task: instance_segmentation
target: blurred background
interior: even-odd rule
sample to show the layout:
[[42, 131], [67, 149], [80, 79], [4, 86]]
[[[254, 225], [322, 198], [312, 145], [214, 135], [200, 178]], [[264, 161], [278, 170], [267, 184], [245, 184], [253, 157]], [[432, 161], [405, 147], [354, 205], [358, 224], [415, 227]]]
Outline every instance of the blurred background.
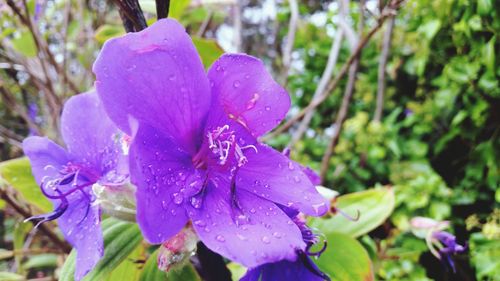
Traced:
[[[291, 158], [311, 167], [323, 177], [322, 185], [343, 194], [362, 191], [375, 187], [391, 189], [396, 197], [391, 215], [374, 229], [357, 237], [371, 258], [375, 280], [500, 280], [500, 165], [500, 112], [499, 63], [500, 37], [499, 3], [493, 0], [322, 1], [318, 0], [172, 0], [169, 17], [178, 19], [190, 33], [206, 68], [224, 52], [244, 52], [262, 59], [277, 81], [287, 89], [292, 99], [292, 107], [284, 123], [262, 139], [277, 149], [291, 148]], [[94, 78], [91, 67], [104, 41], [126, 33], [118, 6], [136, 0], [0, 0], [0, 160], [7, 164], [0, 165], [0, 280], [54, 280], [69, 249], [52, 223], [33, 233], [31, 225], [21, 223], [26, 217], [51, 210], [51, 204], [42, 197], [30, 177], [29, 164], [24, 160], [7, 161], [22, 156], [21, 142], [28, 135], [45, 135], [60, 142], [59, 118], [64, 101], [73, 95], [92, 89]], [[456, 273], [447, 270], [429, 253], [425, 241], [409, 232], [409, 220], [415, 215], [450, 221], [458, 242], [468, 244], [468, 251], [456, 257]], [[147, 24], [156, 21], [155, 0], [139, 0]], [[141, 264], [141, 258], [136, 258], [134, 264]]]

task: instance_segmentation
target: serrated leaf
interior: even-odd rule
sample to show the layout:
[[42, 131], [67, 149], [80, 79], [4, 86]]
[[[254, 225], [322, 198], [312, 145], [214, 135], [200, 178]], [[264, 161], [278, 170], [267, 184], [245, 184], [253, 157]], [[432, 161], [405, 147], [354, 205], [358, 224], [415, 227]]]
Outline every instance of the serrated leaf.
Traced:
[[315, 262], [322, 271], [332, 277], [332, 280], [341, 281], [370, 281], [374, 279], [372, 264], [368, 254], [361, 244], [356, 240], [344, 234], [335, 232], [326, 234], [326, 238], [329, 244], [325, 252]]
[[[112, 218], [108, 218], [102, 222], [105, 249], [103, 258], [99, 262], [94, 269], [83, 278], [84, 281], [99, 281], [103, 280], [117, 267], [122, 263], [124, 259], [134, 251], [142, 240], [142, 236], [138, 227], [136, 224], [122, 221]], [[76, 252], [74, 249], [66, 260], [66, 261], [62, 268], [59, 280], [62, 281], [74, 281]]]
[[158, 249], [148, 258], [140, 277], [140, 281], [162, 281], [166, 280], [171, 281], [199, 281], [201, 280], [194, 268], [189, 262], [183, 268], [175, 270], [175, 269], [167, 273], [159, 270], [157, 265]]
[[338, 197], [335, 207], [347, 214], [354, 217], [359, 212], [360, 215], [358, 220], [352, 221], [338, 214], [329, 218], [310, 218], [310, 226], [317, 229], [323, 233], [338, 232], [346, 234], [352, 237], [358, 237], [369, 232], [377, 227], [385, 221], [393, 211], [395, 204], [395, 198], [393, 189], [389, 187], [383, 187], [349, 194]]
[[192, 39], [195, 46], [202, 60], [204, 67], [207, 68], [213, 64], [224, 52], [215, 40], [202, 38], [193, 36]]
[[42, 193], [32, 174], [30, 164], [27, 157], [18, 158], [10, 160], [0, 163], [0, 177], [17, 190], [27, 202], [37, 207], [44, 212], [50, 212], [52, 209], [52, 205], [45, 197]]

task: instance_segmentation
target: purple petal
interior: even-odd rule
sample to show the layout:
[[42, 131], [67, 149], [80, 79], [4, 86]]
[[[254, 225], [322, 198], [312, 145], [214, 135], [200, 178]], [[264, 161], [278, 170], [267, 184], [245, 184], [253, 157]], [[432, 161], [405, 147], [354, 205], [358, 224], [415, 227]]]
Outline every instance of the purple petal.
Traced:
[[306, 174], [302, 171], [301, 166], [275, 150], [265, 145], [260, 144], [257, 147], [258, 152], [250, 151], [245, 155], [248, 159], [248, 163], [239, 169], [237, 176], [237, 186], [245, 189], [259, 196], [288, 207], [296, 209], [308, 215], [319, 216], [325, 214], [328, 210], [329, 202], [318, 193]]
[[211, 67], [208, 73], [209, 80], [213, 83], [212, 90], [213, 107], [223, 106], [224, 110], [230, 117], [249, 129], [252, 134], [257, 137], [269, 131], [279, 124], [286, 114], [290, 106], [290, 98], [286, 91], [277, 83], [273, 79], [266, 69], [264, 65], [259, 59], [243, 54], [226, 54], [217, 60]]
[[45, 176], [50, 178], [59, 176], [59, 170], [68, 163], [69, 159], [65, 150], [54, 142], [45, 137], [32, 136], [27, 138], [23, 141], [23, 150], [26, 156], [29, 158], [33, 174], [39, 186]]
[[98, 206], [91, 206], [88, 196], [79, 193], [71, 196], [73, 197], [69, 204], [68, 210], [58, 219], [58, 223], [66, 239], [77, 251], [76, 264], [75, 279], [79, 280], [93, 268], [103, 255], [103, 242], [102, 231], [100, 225], [100, 214]]
[[261, 199], [243, 190], [237, 190], [235, 199], [231, 199], [228, 183], [222, 177], [214, 179], [217, 185], [211, 181], [206, 188], [205, 193], [201, 206], [190, 208], [188, 213], [199, 236], [203, 243], [212, 250], [234, 261], [249, 267], [254, 267], [261, 264], [285, 259], [293, 261], [296, 257], [296, 251], [304, 249], [305, 244], [302, 240], [300, 230], [276, 205], [269, 201]]
[[116, 126], [108, 117], [96, 92], [89, 92], [81, 94], [72, 97], [65, 103], [61, 119], [62, 135], [69, 153], [75, 160], [81, 164], [87, 165], [92, 168], [103, 174], [115, 168], [121, 155], [120, 132]]
[[157, 128], [171, 137], [179, 145], [189, 152], [194, 152], [200, 140], [204, 121], [210, 104], [210, 98], [209, 87], [202, 63], [190, 38], [183, 27], [176, 20], [164, 19], [158, 21], [150, 27], [140, 32], [127, 34], [121, 37], [107, 41], [95, 63], [93, 69], [97, 79], [96, 88], [110, 116], [122, 130], [131, 135], [135, 129], [134, 120]]
[[136, 138], [131, 146], [130, 155], [131, 162], [130, 167], [131, 180], [137, 187], [136, 195], [137, 203], [137, 220], [144, 236], [150, 243], [162, 243], [177, 233], [188, 221], [184, 207], [184, 193], [182, 189], [185, 184], [191, 177], [191, 161], [188, 155], [181, 151], [170, 140], [166, 138], [157, 130], [145, 125], [139, 128]]
[[[248, 270], [246, 274], [239, 281], [274, 281], [278, 280], [297, 281], [323, 281], [326, 279], [314, 273], [310, 270], [315, 270], [306, 267], [301, 259], [297, 259], [296, 261], [281, 261], [274, 263], [267, 264]], [[307, 258], [312, 266], [314, 263]], [[319, 269], [316, 268], [317, 272], [320, 273]]]

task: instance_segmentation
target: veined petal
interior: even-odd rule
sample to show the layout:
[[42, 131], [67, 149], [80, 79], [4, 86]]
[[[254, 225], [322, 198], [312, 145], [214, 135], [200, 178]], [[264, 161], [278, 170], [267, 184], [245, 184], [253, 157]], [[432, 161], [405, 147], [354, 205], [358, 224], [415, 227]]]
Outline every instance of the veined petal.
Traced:
[[69, 157], [64, 149], [52, 141], [45, 137], [32, 136], [27, 138], [23, 142], [23, 150], [26, 156], [29, 158], [33, 174], [38, 184], [41, 184], [45, 177], [50, 178], [59, 176], [59, 172], [63, 166], [67, 164], [69, 160]]
[[101, 52], [94, 65], [93, 70], [96, 75], [96, 88], [110, 117], [123, 130], [131, 136], [135, 128], [134, 120], [140, 123], [145, 123], [160, 130], [171, 137], [177, 145], [194, 154], [201, 138], [201, 134], [204, 122], [210, 103], [210, 97], [208, 81], [199, 56], [190, 38], [183, 27], [173, 19], [162, 19], [143, 31], [135, 33], [129, 33], [121, 37], [110, 40], [105, 43]]
[[185, 203], [184, 194], [188, 190], [182, 190], [185, 186], [187, 181], [192, 179], [193, 170], [189, 156], [179, 148], [159, 131], [143, 124], [140, 128], [130, 150], [130, 172], [131, 180], [137, 187], [136, 195], [137, 207], [137, 220], [145, 239], [152, 243], [162, 243], [177, 233], [188, 221], [184, 207]]
[[86, 274], [91, 271], [103, 255], [103, 240], [100, 219], [100, 212], [98, 206], [92, 206], [88, 196], [80, 192], [72, 194], [73, 200], [69, 202], [67, 211], [58, 219], [58, 223], [66, 239], [77, 251], [76, 264], [75, 279], [80, 280]]
[[236, 190], [235, 197], [231, 197], [228, 185], [221, 177], [215, 180], [218, 186], [213, 182], [209, 183], [205, 190], [203, 202], [199, 208], [191, 207], [188, 213], [199, 236], [203, 243], [212, 250], [234, 261], [249, 267], [254, 267], [262, 264], [285, 259], [293, 261], [296, 257], [296, 251], [304, 249], [305, 245], [299, 229], [281, 209], [271, 202], [255, 196], [244, 190]]
[[290, 106], [290, 98], [285, 89], [275, 82], [265, 68], [264, 64], [258, 59], [254, 57], [242, 54], [226, 54], [217, 60], [211, 67], [208, 73], [208, 77], [212, 85], [212, 107], [222, 106], [229, 117], [235, 120], [248, 129], [256, 137], [260, 136], [269, 131], [279, 124], [286, 114]]
[[246, 155], [248, 162], [244, 166], [240, 168], [237, 174], [236, 186], [247, 190], [259, 196], [288, 207], [296, 209], [308, 215], [316, 216], [320, 216], [326, 213], [329, 207], [329, 202], [318, 193], [306, 174], [302, 171], [301, 166], [270, 147], [265, 145], [260, 144], [256, 146], [258, 151], [249, 151]]
[[69, 153], [77, 162], [88, 166], [103, 174], [117, 167], [119, 161], [123, 163], [125, 157], [122, 153], [120, 139], [123, 135], [107, 115], [97, 93], [93, 92], [88, 92], [71, 97], [65, 104], [61, 119], [62, 135]]

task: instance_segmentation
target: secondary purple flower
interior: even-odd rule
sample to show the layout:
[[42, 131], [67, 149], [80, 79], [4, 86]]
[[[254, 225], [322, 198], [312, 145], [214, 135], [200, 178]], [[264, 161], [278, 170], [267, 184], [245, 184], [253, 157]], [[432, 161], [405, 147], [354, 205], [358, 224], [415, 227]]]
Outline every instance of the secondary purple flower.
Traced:
[[413, 232], [418, 237], [425, 238], [427, 244], [429, 249], [433, 255], [442, 261], [445, 266], [449, 266], [455, 273], [455, 266], [451, 257], [456, 254], [464, 252], [467, 247], [457, 244], [455, 236], [443, 230], [449, 227], [449, 221], [437, 221], [429, 218], [421, 217], [416, 217], [411, 220], [410, 224]]
[[440, 260], [446, 265], [452, 268], [453, 272], [455, 272], [455, 266], [453, 261], [451, 257], [456, 254], [464, 252], [466, 249], [466, 247], [456, 243], [456, 237], [448, 232], [442, 231], [438, 231], [432, 234], [432, 238], [441, 243], [441, 247], [439, 247], [438, 251]]
[[288, 206], [310, 215], [321, 215], [328, 210], [328, 202], [319, 195], [299, 165], [268, 146], [257, 142], [256, 138], [274, 128], [284, 117], [291, 102], [286, 91], [273, 80], [260, 60], [243, 54], [223, 55], [206, 74], [191, 40], [181, 25], [174, 20], [163, 19], [143, 31], [107, 41], [94, 66], [97, 90], [109, 115], [121, 129], [135, 137], [130, 149], [131, 180], [137, 187], [137, 220], [146, 239], [152, 243], [162, 243], [177, 233], [191, 220], [199, 237], [210, 249], [249, 267], [254, 267], [263, 263], [287, 259], [294, 260], [297, 249], [304, 250], [306, 246], [302, 239], [300, 229], [275, 203]]
[[306, 226], [305, 221], [298, 216], [293, 211], [287, 210], [286, 212], [293, 217], [293, 220], [301, 231], [303, 239], [306, 244], [306, 250], [302, 251], [301, 250], [297, 251], [297, 257], [295, 261], [285, 260], [261, 265], [255, 268], [249, 269], [245, 275], [239, 281], [273, 281], [277, 280], [302, 281], [319, 281], [330, 280], [330, 278], [319, 269], [311, 259], [310, 256], [315, 256], [319, 257], [326, 248], [326, 240], [322, 249], [318, 252], [314, 253], [309, 250], [315, 244], [319, 242], [318, 236], [313, 233], [311, 229]]
[[44, 195], [53, 202], [55, 209], [52, 213], [33, 217], [28, 220], [39, 220], [38, 224], [51, 220], [58, 219], [59, 226], [65, 237], [77, 251], [75, 279], [79, 280], [94, 267], [103, 255], [103, 240], [100, 225], [100, 207], [93, 203], [94, 197], [91, 187], [96, 183], [103, 186], [115, 186], [123, 184], [126, 177], [127, 166], [122, 166], [125, 161], [121, 161], [124, 157], [121, 151], [119, 140], [120, 133], [117, 128], [106, 115], [96, 93], [85, 93], [70, 98], [65, 104], [61, 119], [62, 134], [67, 150], [45, 137], [30, 137], [24, 140], [23, 145], [24, 152], [30, 160], [33, 174]]

